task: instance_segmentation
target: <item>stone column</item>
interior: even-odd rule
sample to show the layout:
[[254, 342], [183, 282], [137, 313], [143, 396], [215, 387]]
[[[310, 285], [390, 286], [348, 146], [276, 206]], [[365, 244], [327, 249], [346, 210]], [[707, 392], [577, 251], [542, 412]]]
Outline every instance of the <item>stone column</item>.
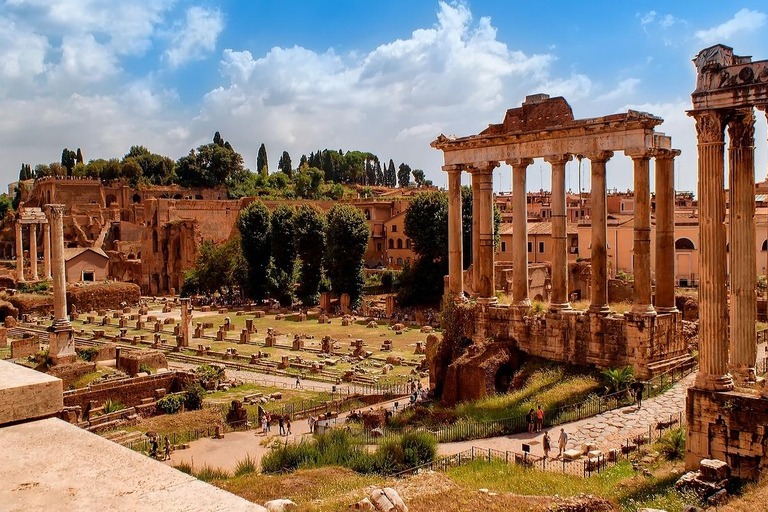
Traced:
[[551, 201], [552, 205], [552, 259], [551, 264], [552, 268], [551, 281], [552, 286], [550, 308], [555, 311], [571, 309], [568, 297], [568, 257], [567, 234], [567, 211], [565, 189], [565, 164], [573, 158], [570, 154], [546, 157], [545, 160], [551, 165], [552, 195]]
[[463, 294], [463, 252], [462, 205], [461, 178], [462, 168], [458, 165], [447, 165], [442, 168], [448, 175], [448, 232], [449, 254], [449, 293], [458, 296]]
[[478, 213], [479, 237], [479, 249], [475, 263], [475, 270], [477, 277], [477, 290], [478, 298], [490, 301], [495, 300], [494, 268], [494, 233], [493, 210], [493, 192], [492, 173], [498, 163], [490, 162], [483, 165], [476, 165], [473, 169], [473, 196], [477, 195], [477, 209], [473, 211], [473, 216]]
[[755, 210], [754, 161], [754, 117], [752, 109], [739, 110], [730, 121], [728, 127], [730, 143], [728, 151], [729, 158], [730, 210], [730, 250], [729, 254], [731, 274], [730, 301], [731, 314], [730, 321], [730, 372], [740, 384], [755, 380], [754, 368], [757, 356], [756, 325], [756, 263], [755, 244], [756, 232], [754, 218]]
[[17, 282], [25, 282], [23, 267], [24, 262], [23, 253], [23, 226], [17, 217], [15, 225], [15, 237], [16, 259]]
[[45, 279], [51, 279], [51, 243], [50, 224], [46, 222], [43, 226], [44, 237], [43, 244], [44, 263], [45, 273]]
[[63, 221], [64, 205], [46, 205], [48, 217], [48, 221], [51, 226], [52, 246], [51, 244], [54, 302], [54, 323], [49, 329], [49, 341], [50, 349], [49, 354], [55, 364], [72, 361], [76, 357], [75, 353], [74, 332], [67, 316], [66, 289], [66, 272], [64, 254]]
[[634, 243], [633, 247], [634, 257], [633, 267], [634, 287], [634, 303], [631, 309], [631, 313], [637, 315], [655, 315], [656, 312], [652, 304], [651, 271], [651, 213], [649, 164], [651, 152], [644, 149], [637, 152], [626, 152], [632, 158], [634, 165]]
[[606, 197], [606, 163], [614, 154], [610, 151], [598, 151], [585, 156], [590, 159], [591, 177], [591, 301], [589, 312], [597, 314], [606, 314], [610, 312], [608, 304], [607, 267], [607, 220]]
[[29, 225], [30, 232], [29, 237], [30, 241], [29, 243], [30, 253], [31, 277], [32, 281], [38, 281], [37, 260], [37, 225], [38, 224], [34, 223]]
[[476, 295], [479, 285], [478, 277], [479, 273], [478, 268], [478, 260], [480, 248], [480, 210], [479, 181], [472, 172], [471, 177], [472, 203], [472, 229], [471, 233], [472, 249], [472, 281], [471, 285], [473, 295]]
[[674, 211], [675, 205], [674, 170], [674, 157], [680, 154], [679, 150], [660, 150], [655, 153], [656, 203], [656, 236], [655, 240], [656, 254], [656, 290], [655, 301], [656, 311], [660, 313], [670, 313], [677, 312], [675, 301], [675, 277], [674, 268], [675, 264]]
[[190, 338], [189, 332], [191, 321], [191, 299], [187, 298], [180, 298], [181, 306], [181, 313], [180, 317], [181, 329], [181, 346], [188, 347]]
[[728, 314], [726, 292], [726, 249], [724, 181], [724, 124], [723, 113], [715, 110], [690, 113], [695, 118], [698, 142], [699, 210], [700, 241], [699, 330], [699, 370], [695, 383], [697, 388], [712, 390], [728, 390], [733, 388], [733, 382], [728, 370]]
[[506, 162], [512, 166], [513, 186], [513, 294], [512, 306], [526, 307], [530, 306], [529, 292], [527, 234], [527, 194], [526, 179], [527, 167], [532, 164], [532, 159], [528, 158], [511, 159]]

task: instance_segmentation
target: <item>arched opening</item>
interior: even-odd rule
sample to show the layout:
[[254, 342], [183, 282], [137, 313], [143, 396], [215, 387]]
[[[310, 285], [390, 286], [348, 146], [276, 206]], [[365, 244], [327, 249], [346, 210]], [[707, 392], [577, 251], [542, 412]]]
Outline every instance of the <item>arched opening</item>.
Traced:
[[132, 199], [133, 203], [141, 203], [141, 198], [140, 194], [137, 193], [132, 196]]
[[135, 255], [133, 253], [129, 253], [128, 257], [127, 258], [128, 260], [132, 260], [136, 259]]
[[117, 201], [117, 197], [115, 195], [111, 194], [110, 194], [106, 196], [106, 207], [108, 207], [114, 203], [118, 202]]
[[765, 240], [764, 240], [761, 247], [761, 251], [764, 252], [768, 251], [768, 239], [767, 239]]
[[141, 258], [141, 253], [140, 251], [136, 254], [136, 258], [140, 260]]
[[534, 298], [534, 301], [543, 302], [543, 298], [541, 294], [537, 294]]
[[411, 249], [411, 241], [412, 240], [408, 239], [406, 241], [406, 247], [407, 249]]
[[394, 249], [394, 243], [393, 239], [389, 239], [388, 242], [388, 248], [390, 249]]
[[402, 239], [398, 239], [397, 242], [397, 247], [398, 249], [402, 249], [403, 247]]
[[494, 388], [497, 393], [506, 393], [510, 391], [512, 384], [513, 375], [517, 369], [515, 362], [510, 360], [499, 366], [494, 378]]
[[686, 237], [683, 237], [676, 240], [675, 245], [675, 250], [695, 250], [695, 246], [692, 240]]
[[400, 257], [398, 257], [396, 261], [397, 263], [397, 265], [403, 265], [403, 259]]

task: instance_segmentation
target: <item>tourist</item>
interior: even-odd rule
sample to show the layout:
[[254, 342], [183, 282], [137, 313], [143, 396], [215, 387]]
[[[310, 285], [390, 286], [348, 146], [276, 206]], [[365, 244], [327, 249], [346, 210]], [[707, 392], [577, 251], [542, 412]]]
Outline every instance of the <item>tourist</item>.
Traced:
[[284, 420], [282, 416], [278, 416], [279, 435], [285, 435], [286, 431], [285, 430], [284, 424]]
[[307, 420], [309, 428], [309, 432], [312, 433], [314, 432], [314, 424], [315, 420], [313, 416], [310, 414]]
[[262, 414], [261, 419], [261, 423], [262, 433], [265, 437], [267, 433], [267, 425], [266, 414]]
[[271, 418], [271, 414], [268, 412], [266, 412], [266, 432], [269, 433], [270, 431]]
[[528, 425], [528, 433], [532, 433], [534, 429], [534, 409], [530, 409], [529, 413], [526, 416], [526, 421]]
[[298, 374], [296, 377], [296, 382], [295, 387], [298, 389], [302, 388], [301, 381], [300, 382], [300, 377]]
[[545, 459], [549, 457], [549, 453], [551, 449], [551, 441], [547, 431], [545, 431], [543, 439], [543, 445], [544, 455]]
[[151, 440], [150, 447], [150, 456], [153, 458], [157, 458], [158, 446], [157, 438], [153, 437]]
[[287, 415], [285, 416], [285, 420], [287, 431], [287, 435], [292, 435], [291, 426], [291, 420], [289, 415]]
[[630, 388], [634, 396], [634, 400], [637, 405], [637, 408], [640, 409], [642, 404], [642, 397], [644, 389], [644, 383], [641, 381], [636, 381], [631, 384]]
[[561, 432], [560, 433], [558, 442], [559, 446], [559, 457], [562, 457], [563, 453], [565, 450], [567, 443], [568, 439], [568, 435], [567, 434], [564, 430], [564, 428], [561, 428]]
[[171, 447], [169, 439], [166, 435], [164, 441], [164, 460], [169, 460], [170, 458], [170, 453]]
[[399, 404], [396, 400], [396, 402], [394, 402], [394, 411], [397, 412]]
[[544, 418], [544, 411], [541, 405], [539, 405], [537, 410], [536, 413], [536, 430], [537, 432], [541, 432], [543, 426]]

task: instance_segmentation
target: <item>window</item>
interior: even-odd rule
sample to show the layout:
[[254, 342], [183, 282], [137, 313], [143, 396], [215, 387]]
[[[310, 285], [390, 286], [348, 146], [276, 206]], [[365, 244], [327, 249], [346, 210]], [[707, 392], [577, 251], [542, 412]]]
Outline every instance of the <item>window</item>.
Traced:
[[397, 242], [397, 247], [398, 249], [402, 249], [403, 248], [403, 244], [402, 239], [398, 239]]
[[694, 250], [695, 248], [693, 241], [691, 239], [683, 237], [676, 240], [675, 245], [675, 250]]
[[392, 233], [397, 232], [397, 225], [393, 224], [392, 227]]
[[501, 244], [501, 252], [506, 252], [506, 242], [502, 241]]
[[371, 214], [369, 209], [367, 209], [364, 211], [366, 220], [371, 220]]
[[579, 218], [579, 211], [577, 210], [573, 213], [575, 213], [575, 218]]
[[389, 239], [388, 242], [388, 248], [390, 249], [394, 249], [394, 241], [393, 239]]
[[528, 253], [533, 253], [533, 242], [529, 242], [531, 241], [527, 242], [527, 247]]
[[403, 265], [403, 258], [399, 257], [398, 257], [396, 261], [397, 261], [397, 265]]
[[622, 201], [621, 206], [621, 210], [622, 212], [625, 211], [625, 205]]
[[545, 251], [545, 243], [542, 241], [541, 240], [538, 244], [538, 249], [539, 253], [544, 253]]
[[380, 252], [381, 252], [382, 248], [382, 244], [381, 243], [377, 243], [377, 251]]
[[93, 271], [83, 271], [82, 276], [82, 281], [87, 281], [91, 282], [95, 281], [95, 275]]
[[406, 239], [406, 247], [407, 249], [411, 249], [411, 241], [410, 239]]
[[765, 252], [768, 251], [768, 239], [766, 240], [764, 240], [762, 244], [761, 251]]

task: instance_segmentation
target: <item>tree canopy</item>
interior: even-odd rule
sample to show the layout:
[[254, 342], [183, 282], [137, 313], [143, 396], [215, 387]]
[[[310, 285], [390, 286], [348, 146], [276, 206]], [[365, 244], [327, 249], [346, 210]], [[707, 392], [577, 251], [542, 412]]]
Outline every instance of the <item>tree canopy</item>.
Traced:
[[326, 271], [333, 291], [339, 295], [346, 293], [350, 296], [350, 304], [358, 304], [364, 282], [363, 270], [364, 264], [363, 259], [370, 235], [370, 231], [363, 212], [354, 206], [337, 204], [331, 208], [328, 214], [328, 234], [326, 258]]
[[271, 251], [270, 244], [270, 213], [266, 206], [260, 201], [254, 201], [240, 212], [237, 224], [240, 232], [242, 252], [248, 265], [247, 287], [250, 296], [257, 300], [265, 299], [267, 293], [268, 275]]

